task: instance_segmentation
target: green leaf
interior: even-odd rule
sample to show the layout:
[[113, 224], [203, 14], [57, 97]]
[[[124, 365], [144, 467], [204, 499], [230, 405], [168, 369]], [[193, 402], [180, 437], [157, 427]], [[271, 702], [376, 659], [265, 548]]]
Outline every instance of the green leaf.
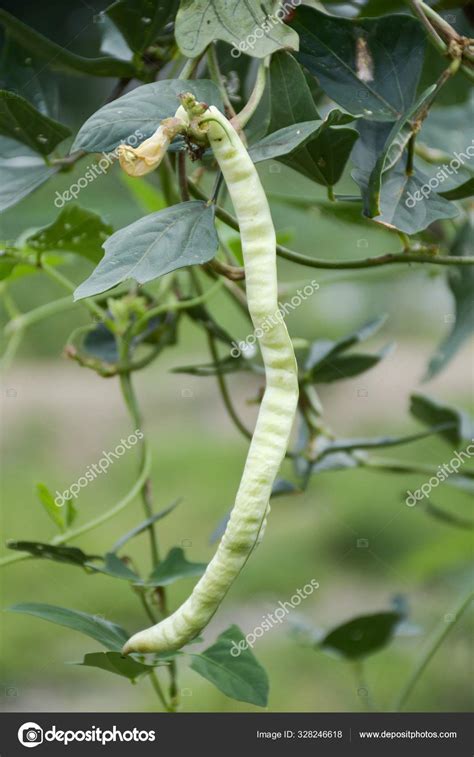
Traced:
[[124, 563], [124, 561], [111, 551], [104, 556], [104, 565], [99, 565], [95, 562], [87, 562], [85, 566], [96, 572], [102, 573], [118, 579], [135, 582], [140, 580], [139, 576]]
[[64, 513], [62, 506], [58, 506], [55, 501], [53, 496], [45, 484], [39, 482], [36, 486], [37, 494], [38, 498], [48, 515], [58, 528], [62, 531], [65, 529], [65, 522]]
[[311, 380], [316, 383], [330, 383], [334, 381], [347, 379], [361, 374], [374, 367], [392, 351], [393, 345], [389, 344], [377, 353], [373, 354], [356, 353], [347, 355], [340, 355], [327, 360], [311, 370]]
[[67, 498], [65, 504], [65, 522], [67, 529], [73, 524], [77, 517], [78, 511], [76, 507], [72, 498]]
[[100, 49], [104, 53], [121, 60], [128, 61], [132, 61], [134, 56], [133, 52], [128, 45], [124, 37], [112, 20], [101, 12], [102, 35]]
[[450, 190], [439, 192], [440, 196], [450, 201], [455, 201], [474, 196], [474, 176], [462, 184]]
[[36, 110], [27, 100], [10, 91], [0, 90], [0, 134], [20, 142], [41, 155], [46, 156], [71, 133], [70, 129]]
[[250, 362], [241, 356], [235, 358], [232, 356], [227, 356], [214, 363], [201, 364], [197, 365], [181, 366], [172, 369], [172, 373], [186, 374], [195, 376], [204, 377], [233, 373], [243, 371], [251, 371], [252, 369]]
[[28, 245], [39, 252], [50, 251], [72, 252], [88, 259], [95, 263], [99, 262], [103, 255], [102, 244], [112, 233], [112, 227], [104, 222], [96, 213], [78, 206], [71, 205], [64, 208], [53, 223], [42, 228], [26, 240]]
[[69, 663], [78, 666], [94, 667], [126, 678], [133, 682], [140, 677], [152, 673], [152, 667], [143, 664], [137, 661], [130, 655], [124, 656], [118, 652], [98, 652], [86, 654], [82, 662]]
[[[223, 109], [222, 101], [218, 89], [212, 81], [202, 80], [194, 81], [171, 79], [143, 85], [104, 106], [94, 113], [83, 125], [77, 135], [71, 150], [84, 150], [88, 152], [108, 152], [116, 148], [119, 144], [128, 140], [132, 143], [131, 137], [136, 136], [137, 143], [149, 137], [158, 127], [160, 121], [174, 115], [179, 105], [178, 95], [190, 91], [199, 100]], [[132, 146], [136, 146], [134, 141]]]
[[468, 530], [474, 530], [474, 520], [460, 516], [460, 515], [446, 511], [433, 504], [428, 498], [423, 506], [426, 513], [435, 519], [441, 522], [457, 528]]
[[[241, 50], [248, 55], [259, 58], [265, 57], [282, 47], [298, 49], [298, 35], [281, 21], [268, 18], [280, 8], [280, 0], [262, 0], [258, 3], [251, 3], [246, 0], [235, 0], [231, 3], [226, 0], [181, 0], [180, 7], [176, 18], [175, 29], [176, 40], [182, 53], [190, 58], [200, 55], [211, 42], [221, 39], [237, 48], [242, 44]], [[262, 32], [260, 37], [255, 33], [259, 28]]]
[[129, 279], [133, 279], [142, 284], [177, 269], [206, 262], [214, 258], [218, 245], [218, 239], [214, 224], [214, 209], [202, 201], [190, 201], [169, 207], [162, 211], [144, 217], [113, 234], [104, 244], [105, 256], [88, 279], [76, 289], [74, 299], [77, 300], [107, 291], [118, 284]]
[[325, 186], [331, 186], [339, 180], [357, 136], [355, 129], [343, 127], [354, 118], [336, 109], [330, 112], [325, 120], [321, 121], [311, 91], [301, 67], [289, 53], [279, 52], [273, 56], [270, 68], [271, 108], [270, 138], [276, 132], [280, 132], [287, 127], [294, 127], [293, 137], [302, 123], [322, 121], [320, 127], [311, 140], [301, 148], [296, 150], [289, 156], [281, 155], [280, 161], [309, 178]]
[[193, 659], [190, 667], [200, 675], [215, 685], [218, 689], [231, 698], [263, 707], [267, 706], [269, 686], [267, 674], [248, 647], [242, 650], [237, 657], [232, 654], [241, 641], [246, 644], [242, 631], [235, 625], [234, 624], [220, 635], [215, 643], [198, 655], [192, 655]]
[[387, 315], [383, 314], [365, 323], [358, 329], [350, 333], [336, 342], [329, 340], [318, 340], [312, 344], [306, 363], [305, 368], [310, 369], [321, 363], [324, 360], [369, 339], [380, 330], [387, 320]]
[[[474, 268], [470, 266], [454, 266], [448, 269], [447, 282], [454, 299], [455, 317], [454, 324], [429, 362], [427, 371], [424, 377], [425, 381], [429, 380], [440, 373], [448, 364], [472, 333], [474, 329]], [[471, 213], [470, 218], [465, 222], [458, 232], [450, 251], [450, 255], [461, 256], [469, 256], [472, 252], [472, 243], [474, 236], [474, 217]]]
[[139, 76], [140, 72], [136, 70], [135, 66], [128, 62], [115, 59], [111, 57], [87, 58], [75, 54], [46, 38], [3, 9], [0, 9], [0, 23], [20, 45], [38, 58], [43, 59], [50, 68], [68, 73], [83, 73], [95, 76], [116, 77], [121, 77], [125, 78]]
[[120, 31], [131, 49], [140, 54], [151, 44], [162, 29], [171, 15], [178, 7], [178, 0], [139, 0], [117, 0], [104, 11]]
[[11, 612], [27, 614], [71, 629], [84, 634], [94, 639], [110, 650], [120, 652], [129, 635], [121, 626], [106, 620], [97, 614], [93, 616], [79, 611], [42, 603], [21, 603], [8, 608]]
[[357, 617], [350, 621], [339, 626], [331, 631], [319, 642], [319, 646], [324, 650], [334, 651], [348, 660], [357, 660], [365, 657], [381, 649], [391, 641], [397, 626], [403, 618], [400, 614], [393, 612], [383, 612]]
[[43, 115], [54, 117], [57, 115], [58, 103], [58, 91], [57, 82], [52, 79], [50, 72], [45, 71], [43, 64], [35, 58], [13, 40], [5, 33], [0, 69], [0, 88], [22, 95]]
[[157, 565], [149, 577], [146, 582], [146, 586], [166, 586], [180, 579], [198, 576], [202, 575], [207, 567], [207, 563], [194, 563], [190, 562], [185, 558], [183, 549], [176, 547], [170, 550], [164, 560]]
[[163, 518], [175, 509], [180, 502], [180, 499], [174, 501], [171, 505], [161, 511], [156, 513], [123, 535], [113, 546], [111, 550], [112, 553], [117, 553], [126, 543], [146, 530], [150, 525]]
[[446, 424], [445, 428], [438, 433], [446, 441], [456, 447], [461, 445], [463, 441], [471, 439], [474, 434], [474, 425], [472, 419], [464, 412], [455, 407], [444, 405], [440, 403], [428, 396], [419, 393], [415, 393], [411, 395], [410, 413], [417, 419], [426, 425], [433, 426]]
[[11, 541], [7, 542], [8, 548], [18, 551], [26, 552], [36, 558], [52, 560], [53, 561], [82, 567], [86, 566], [87, 561], [93, 559], [94, 555], [88, 555], [80, 549], [75, 547], [57, 546], [41, 542], [19, 541]]
[[291, 25], [300, 36], [300, 52], [295, 56], [317, 79], [321, 87], [334, 101], [354, 115], [361, 115], [376, 121], [395, 121], [409, 109], [415, 98], [423, 61], [425, 42], [425, 34], [419, 22], [407, 15], [385, 15], [380, 18], [351, 20], [329, 16], [312, 8], [300, 7]]
[[11, 139], [0, 137], [0, 169], [2, 177], [0, 184], [0, 211], [11, 207], [32, 192], [57, 172], [57, 168], [49, 167], [37, 153]]

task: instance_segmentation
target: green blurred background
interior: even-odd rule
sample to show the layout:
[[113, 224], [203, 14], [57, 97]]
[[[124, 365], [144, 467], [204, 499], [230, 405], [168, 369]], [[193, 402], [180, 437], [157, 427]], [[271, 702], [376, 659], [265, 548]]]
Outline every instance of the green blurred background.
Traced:
[[[424, 479], [354, 470], [320, 474], [305, 493], [275, 499], [265, 538], [204, 635], [208, 643], [233, 622], [247, 634], [276, 606], [316, 577], [321, 587], [280, 625], [259, 639], [253, 651], [270, 676], [270, 711], [351, 711], [366, 707], [352, 668], [343, 661], [297, 644], [293, 627], [302, 623], [324, 631], [357, 615], [390, 608], [393, 598], [402, 596], [409, 607], [409, 619], [389, 646], [366, 661], [366, 680], [377, 709], [389, 709], [434, 627], [446, 621], [457, 596], [467, 587], [472, 549], [471, 533], [431, 519], [423, 510], [405, 506], [403, 493], [420, 485]], [[6, 538], [48, 540], [54, 533], [35, 495], [35, 483], [42, 480], [52, 491], [64, 489], [132, 430], [115, 380], [104, 380], [65, 359], [61, 353], [71, 331], [89, 318], [80, 305], [31, 328], [2, 384], [2, 543]], [[371, 344], [374, 349], [394, 339], [398, 348], [375, 369], [353, 380], [337, 382], [320, 390], [328, 421], [341, 437], [405, 433], [420, 429], [408, 414], [409, 394], [419, 388], [426, 363], [449, 326], [453, 305], [441, 268], [407, 267], [340, 273], [295, 267], [283, 261], [279, 265], [281, 282], [318, 280], [321, 288], [286, 319], [293, 338], [336, 338], [385, 311], [390, 320]], [[172, 366], [209, 361], [205, 337], [188, 319], [182, 319], [179, 345], [170, 349], [135, 379], [153, 452], [153, 488], [157, 510], [182, 497], [179, 507], [157, 526], [162, 553], [183, 545], [190, 560], [207, 561], [216, 549], [209, 538], [233, 502], [247, 448], [223, 410], [215, 379], [170, 374]], [[135, 686], [101, 671], [64, 665], [99, 647], [92, 640], [36, 619], [5, 613], [2, 619], [2, 705], [6, 710], [37, 711], [152, 710], [156, 705], [147, 680]], [[320, 257], [353, 258], [399, 250], [397, 236], [368, 223], [352, 226], [324, 217], [318, 210], [284, 206], [277, 196], [324, 198], [323, 190], [278, 164], [266, 163], [258, 170], [271, 197], [276, 228], [289, 236], [293, 248]], [[2, 607], [30, 600], [62, 605], [114, 620], [132, 632], [146, 623], [138, 601], [124, 582], [49, 562], [25, 561], [2, 570]], [[465, 617], [449, 636], [409, 699], [409, 710], [470, 710], [472, 690], [469, 617]], [[57, 177], [0, 218], [1, 238], [13, 239], [25, 229], [46, 225], [58, 215], [53, 199], [86, 170], [84, 161], [69, 174]], [[77, 201], [119, 229], [143, 214], [116, 168], [83, 189]], [[51, 5], [46, 18], [25, 3], [25, 19], [52, 38], [78, 33], [71, 49], [90, 54], [96, 52], [99, 28], [90, 9], [78, 4], [73, 10]], [[82, 492], [76, 503], [83, 521], [111, 506], [128, 490], [136, 474], [137, 456], [133, 449]], [[57, 77], [62, 103], [61, 118], [75, 127], [100, 104], [111, 83]], [[258, 709], [229, 699], [182, 664], [179, 671], [183, 711], [237, 711]], [[466, 347], [439, 377], [420, 389], [448, 403], [468, 408], [472, 376], [470, 347]], [[104, 553], [119, 536], [144, 518], [138, 500], [117, 517], [76, 543], [88, 553]], [[36, 275], [17, 281], [11, 291], [22, 312], [64, 295], [58, 286]], [[433, 437], [388, 456], [437, 464], [449, 461], [454, 451]], [[237, 373], [229, 382], [239, 413], [251, 425], [259, 382]], [[249, 328], [240, 312], [220, 294], [212, 300], [211, 312], [235, 338], [244, 338]], [[460, 515], [468, 515], [468, 497], [448, 486], [437, 490], [432, 501]], [[147, 536], [142, 534], [125, 550], [141, 568], [147, 564]], [[194, 582], [185, 579], [169, 587], [171, 609], [188, 596]], [[90, 265], [72, 260], [63, 271], [78, 284], [89, 274]], [[354, 193], [353, 181], [346, 176], [337, 190]]]

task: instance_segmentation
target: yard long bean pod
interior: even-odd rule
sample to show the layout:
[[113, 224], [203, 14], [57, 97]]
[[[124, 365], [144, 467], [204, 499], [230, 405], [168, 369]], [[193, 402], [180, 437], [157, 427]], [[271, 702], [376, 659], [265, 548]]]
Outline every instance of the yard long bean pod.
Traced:
[[272, 486], [287, 448], [298, 399], [297, 369], [292, 343], [278, 309], [275, 232], [267, 199], [253, 163], [235, 129], [217, 108], [200, 105], [188, 94], [181, 98], [188, 117], [187, 133], [192, 139], [200, 138], [211, 146], [227, 185], [239, 223], [245, 268], [248, 305], [265, 366], [266, 387], [234, 506], [225, 532], [216, 553], [188, 599], [171, 615], [159, 623], [132, 636], [124, 648], [124, 652], [163, 652], [177, 649], [193, 639], [209, 622], [263, 534], [267, 517]]

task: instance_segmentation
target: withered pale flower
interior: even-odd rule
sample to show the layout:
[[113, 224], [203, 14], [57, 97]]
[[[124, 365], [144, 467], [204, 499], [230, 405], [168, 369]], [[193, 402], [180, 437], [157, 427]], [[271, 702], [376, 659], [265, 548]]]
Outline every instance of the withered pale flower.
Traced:
[[135, 177], [139, 177], [145, 175], [155, 169], [161, 162], [171, 142], [177, 134], [181, 132], [186, 125], [184, 121], [176, 117], [166, 119], [162, 122], [153, 135], [140, 144], [136, 149], [126, 144], [121, 144], [118, 149], [118, 155], [120, 164], [123, 170], [129, 175]]

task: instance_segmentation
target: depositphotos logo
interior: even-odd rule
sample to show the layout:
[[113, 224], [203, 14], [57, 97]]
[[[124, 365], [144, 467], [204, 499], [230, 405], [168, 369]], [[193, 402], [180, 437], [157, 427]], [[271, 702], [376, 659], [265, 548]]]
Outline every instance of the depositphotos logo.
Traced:
[[37, 746], [45, 741], [50, 742], [61, 742], [66, 746], [72, 742], [92, 742], [104, 745], [113, 742], [154, 742], [156, 738], [156, 732], [136, 729], [120, 731], [115, 725], [110, 729], [104, 729], [94, 726], [88, 730], [58, 730], [54, 725], [50, 730], [46, 731], [35, 722], [27, 722], [18, 729], [18, 740], [24, 747], [31, 748]]

